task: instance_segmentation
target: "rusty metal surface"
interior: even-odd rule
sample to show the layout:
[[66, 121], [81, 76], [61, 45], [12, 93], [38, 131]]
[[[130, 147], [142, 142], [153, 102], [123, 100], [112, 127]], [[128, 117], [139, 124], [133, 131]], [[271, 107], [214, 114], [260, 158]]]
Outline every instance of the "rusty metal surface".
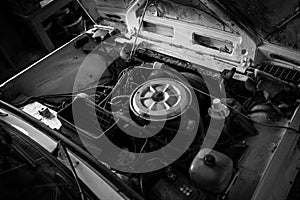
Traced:
[[[184, 2], [185, 5], [180, 4], [169, 1], [159, 1], [159, 2], [155, 4], [156, 8], [158, 11], [158, 16], [162, 17], [171, 18], [190, 23], [204, 26], [220, 30], [229, 32], [233, 32], [230, 28], [223, 23], [219, 18], [208, 9], [200, 2], [196, 3], [192, 2], [195, 7], [187, 6], [189, 2]], [[184, 3], [180, 1], [179, 1], [179, 3]]]
[[[256, 31], [256, 32], [264, 37], [268, 36], [269, 34], [279, 28], [279, 25], [285, 21], [288, 21], [299, 9], [299, 1], [297, 0], [263, 0], [265, 1], [257, 0], [220, 0], [225, 4], [229, 5], [230, 8], [235, 9], [243, 16], [246, 17], [244, 21], [252, 26]], [[271, 42], [296, 49], [300, 49], [300, 15], [298, 14], [294, 19], [289, 21], [286, 26], [282, 27], [282, 29], [278, 30], [270, 39]]]

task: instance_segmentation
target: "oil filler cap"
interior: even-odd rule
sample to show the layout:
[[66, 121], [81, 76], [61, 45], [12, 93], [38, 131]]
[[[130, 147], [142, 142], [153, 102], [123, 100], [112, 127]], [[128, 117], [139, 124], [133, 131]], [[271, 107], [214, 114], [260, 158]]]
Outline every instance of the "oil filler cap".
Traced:
[[214, 156], [210, 154], [208, 154], [204, 156], [203, 159], [204, 164], [210, 167], [216, 166], [216, 160]]
[[230, 111], [227, 106], [222, 103], [220, 99], [217, 98], [213, 100], [212, 105], [209, 109], [208, 111], [210, 116], [213, 118], [218, 119], [224, 119], [229, 116], [230, 112]]

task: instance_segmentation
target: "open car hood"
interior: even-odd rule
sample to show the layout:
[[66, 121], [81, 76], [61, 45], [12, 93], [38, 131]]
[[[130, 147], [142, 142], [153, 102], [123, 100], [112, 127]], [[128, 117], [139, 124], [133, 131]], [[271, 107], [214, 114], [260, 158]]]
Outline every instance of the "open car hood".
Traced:
[[[168, 0], [156, 0], [154, 1], [148, 1], [148, 4], [139, 35], [139, 37], [157, 42], [180, 49], [187, 49], [197, 53], [228, 60], [228, 61], [245, 67], [249, 61], [254, 60], [257, 44], [261, 43], [261, 41], [250, 28], [237, 19], [233, 21], [231, 16], [225, 10], [222, 4], [208, 1], [192, 0], [187, 1], [179, 0], [172, 1]], [[93, 19], [98, 23], [116, 27], [122, 32], [126, 32], [134, 36], [139, 29], [140, 19], [147, 0], [142, 0], [137, 1], [133, 0], [116, 0], [112, 1], [98, 0], [80, 0]]]
[[[109, 174], [114, 175], [120, 187], [131, 186], [131, 193], [141, 195], [147, 199], [230, 199], [267, 199], [274, 196], [284, 200], [289, 188], [289, 183], [294, 180], [300, 156], [297, 145], [299, 137], [298, 131], [300, 115], [299, 104], [300, 91], [299, 52], [265, 42], [257, 37], [254, 31], [245, 24], [243, 18], [233, 16], [234, 12], [227, 10], [225, 4], [209, 0], [186, 1], [182, 0], [139, 0], [129, 1], [81, 0], [83, 5], [98, 24], [45, 57], [41, 60], [4, 83], [0, 87], [0, 98], [8, 102], [47, 125], [59, 130], [52, 133], [59, 140], [63, 137], [106, 166]], [[219, 158], [223, 161], [214, 173], [207, 173]], [[218, 151], [211, 157], [204, 160], [204, 155], [208, 155], [206, 148]], [[61, 122], [58, 126], [52, 126], [57, 120]], [[209, 161], [202, 165], [203, 160]], [[103, 199], [117, 199], [112, 197]]]
[[290, 0], [285, 2], [278, 0], [269, 0], [265, 1], [253, 0], [220, 0], [223, 4], [228, 6], [228, 8], [236, 12], [240, 16], [244, 19], [244, 23], [246, 23], [254, 29], [261, 37], [270, 42], [298, 50], [299, 50], [300, 46], [299, 33], [300, 35], [300, 19], [299, 0]]
[[[251, 28], [260, 38], [269, 42], [297, 50], [299, 50], [300, 41], [298, 36], [300, 32], [298, 0], [291, 0], [287, 3], [283, 3], [279, 0], [266, 1], [250, 0], [221, 0], [217, 2], [223, 7], [232, 12], [236, 19], [237, 19], [246, 26]], [[157, 1], [155, 1], [160, 7], [160, 11], [165, 13], [168, 17], [172, 17], [176, 19], [186, 21], [194, 24], [203, 25], [225, 31], [232, 32], [231, 28], [223, 25], [224, 19], [222, 14], [214, 12], [205, 8], [209, 3], [209, 1], [203, 0], [177, 0], [171, 1], [163, 0]], [[135, 1], [133, 0], [115, 0], [111, 1], [99, 0], [81, 0], [85, 7], [94, 19], [101, 17], [109, 17], [113, 19], [120, 20], [126, 13]], [[211, 15], [208, 19], [206, 15]], [[218, 19], [222, 18], [223, 22]]]

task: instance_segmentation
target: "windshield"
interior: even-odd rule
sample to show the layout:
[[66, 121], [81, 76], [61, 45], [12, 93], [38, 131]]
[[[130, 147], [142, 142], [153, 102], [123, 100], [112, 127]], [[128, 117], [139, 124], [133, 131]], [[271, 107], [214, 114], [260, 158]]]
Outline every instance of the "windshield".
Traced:
[[0, 122], [0, 192], [0, 199], [20, 200], [18, 199], [45, 200], [59, 199], [62, 200], [71, 200], [80, 199], [80, 195], [76, 186], [59, 166], [58, 167], [47, 159], [43, 154], [41, 154], [28, 143], [23, 141], [18, 135], [14, 134], [17, 130], [7, 124]]
[[269, 41], [279, 44], [289, 46], [293, 48], [299, 49], [300, 41], [299, 37], [300, 31], [300, 26], [299, 9], [296, 9], [300, 2], [297, 0], [266, 0], [262, 1], [256, 0], [220, 0], [230, 8], [235, 9], [237, 12], [245, 17], [248, 25], [252, 26], [258, 34], [265, 38], [269, 36]]

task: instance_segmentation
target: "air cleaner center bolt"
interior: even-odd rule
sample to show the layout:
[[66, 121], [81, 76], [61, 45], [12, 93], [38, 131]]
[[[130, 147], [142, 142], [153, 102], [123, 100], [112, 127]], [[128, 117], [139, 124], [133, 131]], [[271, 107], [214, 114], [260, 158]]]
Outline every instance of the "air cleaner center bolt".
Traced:
[[156, 92], [152, 95], [151, 99], [152, 97], [153, 101], [159, 102], [164, 100], [165, 99], [164, 92], [160, 91]]

